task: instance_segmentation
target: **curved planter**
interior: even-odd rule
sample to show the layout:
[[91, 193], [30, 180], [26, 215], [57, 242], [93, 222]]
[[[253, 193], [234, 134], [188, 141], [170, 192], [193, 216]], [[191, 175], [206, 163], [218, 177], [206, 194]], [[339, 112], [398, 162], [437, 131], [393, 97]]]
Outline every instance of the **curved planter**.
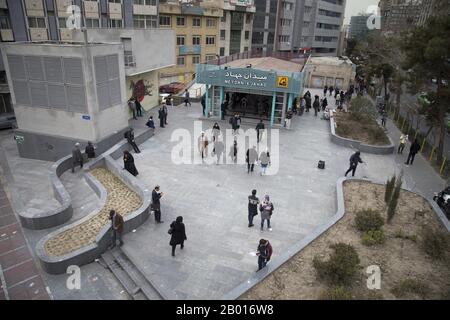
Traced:
[[351, 148], [357, 149], [362, 152], [374, 154], [391, 154], [394, 152], [395, 146], [389, 136], [387, 136], [391, 144], [383, 146], [379, 146], [364, 144], [359, 141], [346, 138], [344, 138], [336, 134], [335, 130], [336, 126], [336, 123], [333, 116], [330, 119], [331, 138], [332, 142], [338, 145]]
[[31, 214], [25, 212], [19, 213], [19, 218], [23, 227], [34, 230], [40, 230], [57, 226], [63, 224], [71, 219], [73, 213], [70, 196], [59, 178], [64, 172], [72, 168], [72, 156], [70, 155], [59, 160], [52, 165], [49, 177], [56, 200], [60, 203], [60, 206], [52, 210]]
[[[253, 275], [247, 280], [236, 287], [221, 298], [224, 300], [236, 300], [282, 266], [289, 260], [335, 224], [345, 215], [345, 203], [343, 189], [344, 181], [363, 181], [381, 185], [385, 183], [377, 182], [373, 182], [367, 179], [359, 179], [342, 177], [337, 180], [336, 188], [337, 186], [337, 211], [335, 215], [330, 218], [327, 222], [318, 227], [311, 233], [293, 245], [281, 255], [272, 260], [273, 261], [264, 268]], [[406, 189], [402, 189], [416, 194], [427, 200], [435, 213], [446, 229], [450, 232], [450, 222], [445, 216], [445, 215], [435, 202], [416, 192]]]
[[[84, 222], [90, 219], [99, 213], [100, 209], [69, 225], [63, 227], [49, 234], [40, 240], [36, 246], [36, 253], [44, 270], [48, 273], [53, 274], [58, 274], [65, 273], [68, 266], [73, 265], [80, 266], [91, 262], [105, 252], [111, 243], [111, 226], [108, 224], [104, 226], [96, 237], [95, 242], [64, 255], [60, 256], [52, 256], [48, 255], [45, 249], [46, 242], [51, 238]], [[124, 217], [124, 228], [123, 233], [127, 233], [136, 228], [146, 221], [150, 214], [151, 192], [141, 182], [118, 166], [111, 156], [105, 155], [90, 165], [87, 169], [92, 169], [98, 167], [105, 167], [115, 175], [119, 177], [123, 182], [140, 196], [143, 202], [140, 208]], [[106, 203], [107, 194], [106, 190], [100, 182], [89, 173], [85, 172], [85, 176], [86, 182], [90, 185], [100, 198], [103, 205]]]

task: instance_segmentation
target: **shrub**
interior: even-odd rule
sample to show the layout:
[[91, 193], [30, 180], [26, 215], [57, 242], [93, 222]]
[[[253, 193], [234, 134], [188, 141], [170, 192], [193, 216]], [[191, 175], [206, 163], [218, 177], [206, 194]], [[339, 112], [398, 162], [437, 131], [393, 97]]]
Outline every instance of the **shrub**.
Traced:
[[320, 300], [349, 300], [353, 299], [351, 293], [345, 288], [340, 286], [338, 287], [327, 288], [326, 290], [322, 291], [319, 297]]
[[402, 175], [400, 175], [396, 180], [396, 182], [394, 190], [390, 201], [388, 206], [387, 217], [387, 222], [390, 223], [396, 213], [397, 203], [398, 205], [398, 200], [400, 196], [401, 187], [402, 183]]
[[373, 210], [369, 209], [365, 209], [367, 210], [362, 210], [356, 213], [355, 221], [356, 227], [359, 231], [366, 232], [372, 230], [378, 230], [383, 226], [384, 222], [384, 220], [378, 211]]
[[365, 233], [362, 238], [362, 243], [367, 246], [379, 245], [384, 243], [386, 238], [382, 229], [378, 230], [370, 230]]
[[318, 279], [325, 281], [328, 285], [334, 286], [349, 285], [351, 281], [357, 273], [359, 266], [359, 257], [354, 247], [343, 243], [338, 243], [330, 246], [333, 251], [328, 261], [322, 261], [316, 256], [313, 260], [313, 265], [317, 273]]
[[366, 119], [374, 119], [376, 116], [376, 111], [371, 101], [368, 99], [364, 97], [359, 97], [352, 99], [349, 110], [351, 118], [352, 118], [357, 121], [360, 121]]
[[450, 236], [446, 233], [440, 231], [436, 231], [429, 227], [425, 227], [422, 231], [422, 244], [421, 242], [422, 247], [427, 254], [434, 259], [439, 260], [445, 260], [449, 254], [450, 248]]
[[397, 238], [403, 239], [410, 240], [414, 242], [418, 241], [417, 240], [417, 236], [415, 235], [409, 235], [405, 233], [400, 229], [394, 233], [394, 237]]
[[388, 204], [389, 203], [392, 196], [392, 194], [395, 184], [396, 178], [395, 174], [391, 177], [392, 178], [387, 181], [385, 191], [385, 195], [384, 199], [386, 204]]
[[336, 129], [336, 133], [340, 136], [346, 136], [352, 132], [352, 129], [350, 124], [346, 122], [342, 121], [337, 125]]
[[415, 279], [407, 278], [397, 283], [391, 291], [394, 296], [398, 298], [402, 298], [411, 295], [416, 295], [424, 299], [429, 295], [431, 291], [429, 287], [423, 282]]

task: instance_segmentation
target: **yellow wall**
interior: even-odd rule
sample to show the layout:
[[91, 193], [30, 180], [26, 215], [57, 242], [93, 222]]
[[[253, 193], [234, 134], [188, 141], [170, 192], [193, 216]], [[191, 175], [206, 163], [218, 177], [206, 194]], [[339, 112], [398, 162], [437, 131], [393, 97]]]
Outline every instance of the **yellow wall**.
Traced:
[[147, 111], [159, 105], [159, 88], [158, 71], [153, 71], [145, 73], [134, 76], [128, 77], [126, 79], [127, 98], [129, 99], [132, 95], [131, 81], [136, 83], [140, 80], [144, 80], [144, 83], [153, 85], [150, 90], [152, 95], [146, 95], [141, 103], [142, 107]]
[[[196, 16], [166, 13], [160, 12], [160, 16], [171, 16], [171, 26], [160, 26], [160, 28], [172, 28], [175, 32], [175, 37], [172, 41], [176, 42], [177, 36], [185, 36], [185, 46], [193, 46], [193, 36], [200, 36], [201, 40], [200, 44], [201, 48], [200, 63], [206, 62], [206, 55], [214, 56], [219, 53], [219, 45], [220, 35], [219, 33], [220, 17], [212, 16]], [[193, 57], [197, 55], [189, 54], [185, 55], [185, 66], [176, 66], [160, 70], [161, 76], [178, 75], [178, 81], [185, 82], [192, 80], [190, 76], [188, 79], [185, 75], [191, 76], [195, 72], [195, 65], [193, 62]], [[215, 45], [206, 45], [206, 36], [215, 36]], [[176, 26], [176, 20], [177, 16], [185, 18], [185, 26]], [[201, 18], [201, 27], [193, 27], [193, 18]], [[215, 27], [207, 27], [206, 23], [207, 19], [211, 19], [215, 20]], [[176, 46], [176, 54], [178, 59], [179, 53], [179, 46]]]

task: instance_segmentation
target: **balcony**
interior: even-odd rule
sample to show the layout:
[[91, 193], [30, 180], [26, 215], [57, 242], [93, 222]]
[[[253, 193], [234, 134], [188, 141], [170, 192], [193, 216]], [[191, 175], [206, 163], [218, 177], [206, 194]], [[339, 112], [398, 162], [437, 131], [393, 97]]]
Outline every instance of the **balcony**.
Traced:
[[133, 14], [138, 15], [157, 15], [157, 6], [143, 5], [141, 5], [133, 4]]
[[199, 45], [194, 45], [188, 46], [184, 45], [186, 46], [179, 46], [179, 55], [200, 55], [201, 53], [201, 46]]
[[110, 20], [111, 19], [122, 19], [122, 4], [120, 3], [115, 3], [109, 2], [109, 11], [108, 11]]
[[182, 14], [191, 15], [204, 15], [204, 10], [202, 7], [190, 5], [191, 4], [182, 4], [181, 7], [181, 12]]

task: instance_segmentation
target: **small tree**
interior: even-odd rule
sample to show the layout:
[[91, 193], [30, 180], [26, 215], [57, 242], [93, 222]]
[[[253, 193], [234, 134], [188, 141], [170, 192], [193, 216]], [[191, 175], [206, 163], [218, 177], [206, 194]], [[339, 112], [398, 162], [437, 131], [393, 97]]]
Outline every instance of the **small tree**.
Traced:
[[350, 107], [349, 109], [350, 115], [354, 120], [359, 121], [364, 120], [370, 118], [376, 118], [376, 111], [371, 101], [368, 99], [364, 97], [358, 97], [356, 98], [351, 100]]
[[393, 190], [395, 185], [396, 179], [395, 173], [391, 178], [387, 181], [385, 191], [385, 195], [384, 199], [386, 204], [388, 205], [391, 199]]
[[400, 175], [400, 176], [396, 181], [394, 190], [388, 206], [387, 217], [387, 223], [390, 223], [396, 213], [396, 209], [400, 195], [401, 188], [402, 182], [402, 175]]

